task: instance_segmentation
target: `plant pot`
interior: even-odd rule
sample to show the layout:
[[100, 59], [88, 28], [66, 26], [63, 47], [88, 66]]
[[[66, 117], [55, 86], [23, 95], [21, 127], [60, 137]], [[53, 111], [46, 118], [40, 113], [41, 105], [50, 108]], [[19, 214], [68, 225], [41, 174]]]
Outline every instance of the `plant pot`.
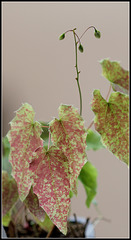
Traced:
[[7, 238], [7, 235], [5, 231], [3, 225], [2, 227], [2, 238]]

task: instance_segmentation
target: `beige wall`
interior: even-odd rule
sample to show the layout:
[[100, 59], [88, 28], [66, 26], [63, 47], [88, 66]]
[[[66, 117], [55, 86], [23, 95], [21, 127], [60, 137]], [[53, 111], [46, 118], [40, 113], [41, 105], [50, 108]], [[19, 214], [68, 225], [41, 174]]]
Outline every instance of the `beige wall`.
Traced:
[[[59, 35], [69, 29], [77, 28], [77, 32], [80, 36], [86, 28], [93, 24], [101, 33], [101, 39], [96, 39], [93, 34], [93, 29], [90, 29], [83, 38], [84, 53], [79, 55], [80, 83], [83, 96], [83, 116], [85, 120], [85, 125], [88, 126], [94, 116], [89, 105], [92, 99], [92, 93], [94, 89], [100, 89], [103, 97], [106, 97], [109, 87], [109, 83], [101, 75], [101, 67], [98, 61], [108, 57], [112, 60], [118, 60], [125, 69], [129, 69], [129, 3], [125, 1], [123, 2], [4, 2], [2, 5], [3, 24], [2, 28], [3, 44], [2, 48], [3, 66], [3, 92], [2, 100], [3, 108], [3, 135], [5, 135], [9, 129], [9, 123], [15, 115], [14, 111], [18, 109], [22, 103], [27, 102], [32, 105], [36, 113], [36, 120], [49, 121], [58, 116], [57, 109], [61, 103], [68, 104], [72, 104], [76, 107], [79, 107], [79, 99], [77, 87], [75, 79], [76, 75], [74, 65], [75, 65], [74, 44], [73, 36], [70, 32], [62, 42], [58, 40]], [[99, 204], [99, 208], [104, 216], [112, 221], [109, 223], [102, 220], [96, 227], [96, 237], [128, 237], [128, 210], [128, 167], [106, 150], [100, 150], [96, 152], [88, 151], [88, 159], [98, 168], [98, 193], [96, 198]], [[88, 210], [85, 206], [85, 202], [86, 196], [82, 185], [80, 183], [78, 197], [73, 197], [72, 202], [72, 215], [74, 212], [80, 216], [91, 217], [91, 221], [98, 215], [93, 206]]]

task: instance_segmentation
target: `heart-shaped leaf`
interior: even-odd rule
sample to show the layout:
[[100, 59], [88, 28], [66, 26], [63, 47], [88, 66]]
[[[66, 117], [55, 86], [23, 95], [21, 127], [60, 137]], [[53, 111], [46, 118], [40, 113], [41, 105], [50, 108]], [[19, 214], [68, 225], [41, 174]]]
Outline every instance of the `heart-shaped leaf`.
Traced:
[[86, 131], [84, 127], [84, 122], [82, 118], [79, 114], [77, 109], [72, 106], [65, 105], [61, 105], [59, 108], [59, 120], [55, 118], [54, 120], [49, 123], [51, 134], [52, 141], [58, 148], [62, 150], [68, 159], [69, 163], [69, 170], [71, 174], [71, 181], [70, 183], [71, 185], [72, 190], [76, 195], [77, 191], [76, 180], [79, 174], [81, 169], [87, 160], [87, 157], [85, 152], [86, 146]]
[[43, 145], [43, 141], [40, 137], [42, 131], [40, 122], [33, 122], [35, 113], [34, 112], [33, 107], [26, 103], [24, 104], [23, 104], [21, 108], [16, 111], [16, 115], [14, 119], [11, 122], [11, 129], [8, 133], [7, 136], [10, 143], [11, 151], [10, 150], [9, 160], [12, 166], [12, 170], [13, 172], [12, 174], [15, 179], [17, 183], [19, 194], [20, 199], [23, 201], [28, 194], [32, 183], [31, 178], [30, 180], [29, 163], [31, 162], [32, 156], [33, 151], [38, 147]]
[[95, 128], [101, 135], [103, 144], [107, 147], [107, 149], [113, 153], [118, 158], [127, 164], [128, 164], [129, 160], [129, 99], [128, 95], [123, 94], [119, 92], [114, 92], [110, 95], [109, 102], [106, 101], [101, 95], [99, 90], [95, 90], [93, 94], [94, 94], [94, 97], [92, 103], [92, 109], [96, 115], [94, 120]]
[[14, 179], [8, 175], [9, 174], [5, 171], [2, 171], [2, 212], [3, 216], [7, 214], [12, 208], [18, 199], [19, 196], [18, 193], [17, 185], [15, 179]]
[[119, 62], [113, 61], [107, 60], [109, 59], [105, 59], [101, 61], [100, 62], [102, 66], [103, 72], [103, 76], [108, 79], [111, 83], [114, 91], [119, 91], [125, 94], [128, 94], [129, 90], [129, 71], [125, 70], [120, 66]]
[[66, 234], [67, 230], [67, 217], [69, 209], [70, 200], [69, 196], [70, 188], [70, 180], [69, 167], [68, 160], [62, 151], [54, 146], [50, 146], [49, 151], [42, 147], [38, 148], [34, 154], [33, 160], [30, 164], [30, 171], [32, 172], [33, 186], [33, 191], [38, 197], [40, 206], [43, 208], [53, 223], [58, 227], [60, 231]]

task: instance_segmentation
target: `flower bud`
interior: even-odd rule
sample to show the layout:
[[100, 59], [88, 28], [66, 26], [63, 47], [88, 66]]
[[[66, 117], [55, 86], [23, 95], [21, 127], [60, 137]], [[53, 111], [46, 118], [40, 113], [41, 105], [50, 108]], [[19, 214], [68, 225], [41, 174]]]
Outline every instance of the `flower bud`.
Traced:
[[63, 40], [65, 37], [65, 33], [63, 33], [59, 38], [59, 40]]
[[100, 31], [99, 31], [95, 29], [95, 33], [94, 34], [96, 38], [100, 38], [101, 36], [101, 35]]
[[78, 49], [79, 49], [80, 52], [83, 52], [84, 50], [82, 45], [80, 44]]

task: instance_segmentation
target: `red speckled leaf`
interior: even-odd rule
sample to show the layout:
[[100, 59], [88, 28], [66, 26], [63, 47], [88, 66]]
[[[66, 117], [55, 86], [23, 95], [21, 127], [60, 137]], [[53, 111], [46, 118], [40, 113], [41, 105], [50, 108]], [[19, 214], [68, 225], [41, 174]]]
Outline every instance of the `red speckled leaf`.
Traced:
[[45, 212], [39, 205], [39, 201], [37, 195], [33, 193], [33, 191], [32, 186], [28, 195], [24, 201], [24, 202], [26, 206], [34, 216], [38, 218], [40, 221], [44, 221], [45, 216]]
[[32, 171], [33, 187], [33, 191], [38, 197], [40, 206], [44, 209], [47, 214], [52, 221], [59, 229], [61, 231], [65, 234], [66, 234], [67, 228], [67, 217], [69, 209], [70, 200], [69, 196], [70, 188], [70, 175], [68, 169], [68, 160], [61, 150], [60, 150], [54, 146], [51, 146], [49, 150], [45, 150], [45, 149], [41, 147], [34, 153], [34, 157], [32, 162], [30, 164], [30, 170]]
[[12, 174], [15, 179], [17, 183], [19, 195], [19, 196], [22, 202], [28, 194], [31, 186], [32, 182], [30, 178], [29, 163], [31, 162], [32, 156], [33, 151], [38, 147], [43, 145], [43, 141], [40, 137], [42, 131], [40, 122], [33, 122], [35, 113], [34, 112], [33, 107], [26, 103], [24, 104], [23, 104], [21, 108], [16, 111], [16, 115], [15, 117], [11, 122], [11, 129], [8, 133], [7, 136], [10, 143], [11, 151], [10, 150], [9, 160], [12, 166], [12, 170], [13, 172]]
[[119, 92], [115, 92], [110, 95], [109, 102], [106, 102], [106, 101], [101, 95], [99, 90], [95, 90], [93, 94], [94, 94], [94, 96], [92, 104], [92, 109], [96, 115], [94, 120], [95, 128], [101, 135], [103, 144], [107, 147], [107, 149], [113, 153], [118, 158], [127, 164], [128, 164], [129, 160], [129, 99], [128, 95], [123, 94]]
[[2, 212], [3, 216], [7, 214], [11, 209], [14, 205], [18, 199], [19, 195], [18, 194], [17, 183], [16, 185], [15, 178], [14, 180], [11, 176], [10, 178], [8, 174], [6, 171], [2, 171]]
[[101, 61], [100, 62], [102, 66], [103, 72], [103, 76], [107, 78], [111, 83], [114, 91], [119, 91], [125, 94], [128, 94], [129, 88], [129, 71], [123, 69], [118, 62], [114, 61], [111, 61], [107, 59], [105, 59]]
[[55, 119], [49, 123], [51, 133], [52, 141], [58, 148], [62, 150], [68, 159], [69, 161], [69, 170], [71, 174], [70, 185], [71, 183], [72, 190], [76, 195], [77, 191], [76, 180], [81, 170], [81, 169], [87, 160], [87, 157], [85, 152], [86, 146], [86, 138], [87, 134], [84, 128], [84, 122], [82, 118], [79, 114], [77, 109], [72, 106], [65, 105], [61, 105], [59, 108], [59, 120]]

